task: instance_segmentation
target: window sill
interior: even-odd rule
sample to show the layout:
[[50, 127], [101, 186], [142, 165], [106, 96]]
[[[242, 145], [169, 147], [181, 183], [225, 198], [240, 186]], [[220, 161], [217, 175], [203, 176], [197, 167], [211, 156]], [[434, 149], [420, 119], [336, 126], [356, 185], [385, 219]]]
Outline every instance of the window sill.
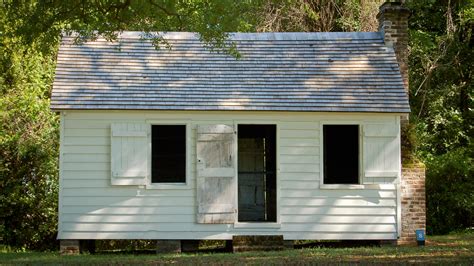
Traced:
[[281, 228], [281, 224], [280, 223], [276, 223], [270, 222], [269, 223], [263, 222], [241, 222], [237, 223], [234, 223], [234, 228], [239, 229], [277, 229]]
[[339, 189], [351, 189], [355, 190], [372, 189], [381, 189], [381, 185], [379, 184], [321, 184], [320, 187], [320, 189], [325, 189], [329, 190], [334, 189], [334, 190]]
[[144, 187], [147, 189], [190, 189], [190, 184], [184, 183], [164, 183], [162, 184], [156, 183], [152, 184], [148, 184]]

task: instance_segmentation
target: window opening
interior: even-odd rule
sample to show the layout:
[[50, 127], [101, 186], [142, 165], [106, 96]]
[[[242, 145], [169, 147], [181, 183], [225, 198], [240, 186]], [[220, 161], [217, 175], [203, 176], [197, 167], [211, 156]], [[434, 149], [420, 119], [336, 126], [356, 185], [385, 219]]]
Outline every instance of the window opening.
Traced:
[[152, 125], [152, 183], [186, 183], [186, 125]]
[[359, 125], [323, 125], [323, 133], [324, 173], [324, 184], [359, 184]]

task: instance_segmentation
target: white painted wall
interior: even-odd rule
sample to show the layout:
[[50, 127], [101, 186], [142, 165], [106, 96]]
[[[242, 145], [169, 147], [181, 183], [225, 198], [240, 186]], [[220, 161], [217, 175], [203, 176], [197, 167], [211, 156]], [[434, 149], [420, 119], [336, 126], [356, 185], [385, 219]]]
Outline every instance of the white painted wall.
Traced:
[[[396, 239], [400, 221], [397, 206], [397, 186], [400, 175], [400, 153], [399, 114], [372, 114], [273, 112], [197, 112], [85, 111], [66, 111], [61, 113], [61, 153], [60, 158], [59, 239], [229, 239], [238, 234], [278, 234], [287, 239]], [[196, 224], [196, 172], [195, 149], [196, 124], [264, 124], [273, 123], [277, 125], [278, 195], [278, 222], [274, 224]], [[165, 186], [111, 185], [111, 127], [113, 123], [187, 124], [190, 128], [188, 139], [190, 149], [188, 153], [188, 184], [184, 186]], [[354, 186], [321, 186], [321, 131], [323, 123], [337, 123], [359, 123], [364, 130], [369, 124], [396, 128], [395, 146], [389, 144], [390, 150], [383, 153], [382, 158], [373, 158], [385, 163], [397, 176], [375, 176], [380, 169], [371, 169], [371, 175], [361, 177], [365, 184]], [[367, 146], [363, 137], [363, 154], [378, 154], [366, 149], [380, 146], [380, 141]]]

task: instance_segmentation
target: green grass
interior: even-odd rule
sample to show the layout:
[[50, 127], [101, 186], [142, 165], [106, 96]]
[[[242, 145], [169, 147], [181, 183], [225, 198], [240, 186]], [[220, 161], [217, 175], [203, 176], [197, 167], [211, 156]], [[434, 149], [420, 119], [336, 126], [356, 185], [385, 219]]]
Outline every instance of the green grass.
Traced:
[[427, 245], [423, 247], [412, 246], [394, 247], [387, 246], [383, 247], [335, 248], [312, 248], [289, 250], [274, 252], [249, 252], [233, 254], [229, 253], [213, 253], [147, 255], [113, 254], [80, 255], [70, 256], [61, 256], [56, 252], [23, 252], [19, 253], [7, 252], [0, 253], [0, 265], [19, 264], [87, 265], [116, 264], [122, 265], [127, 264], [146, 265], [165, 264], [188, 265], [232, 265], [236, 264], [267, 265], [339, 264], [393, 264], [397, 265], [401, 264], [474, 265], [474, 232], [440, 236], [428, 237]]

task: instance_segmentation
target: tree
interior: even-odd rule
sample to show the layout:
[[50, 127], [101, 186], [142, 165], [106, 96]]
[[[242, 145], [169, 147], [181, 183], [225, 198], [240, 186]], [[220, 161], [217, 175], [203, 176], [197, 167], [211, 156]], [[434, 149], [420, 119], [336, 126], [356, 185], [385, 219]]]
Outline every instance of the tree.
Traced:
[[[22, 46], [18, 46], [14, 39], [1, 38], [0, 43], [0, 126], [0, 189], [2, 193], [0, 197], [0, 209], [1, 217], [0, 232], [4, 242], [12, 246], [33, 248], [50, 247], [39, 243], [54, 243], [56, 229], [57, 189], [58, 125], [57, 117], [49, 109], [49, 93], [53, 78], [54, 68], [53, 57], [49, 56], [45, 57], [40, 53]], [[1, 33], [8, 31], [7, 25], [1, 22]]]
[[474, 134], [472, 84], [474, 60], [474, 38], [473, 34], [474, 22], [474, 2], [459, 0], [425, 0], [421, 1], [406, 1], [412, 12], [409, 25], [410, 33], [410, 101], [412, 109], [411, 118], [415, 126], [419, 144], [417, 151], [418, 156], [427, 166], [426, 188], [427, 192], [427, 224], [430, 233], [446, 233], [453, 230], [472, 227], [474, 211], [473, 179], [474, 171], [473, 161], [474, 149], [472, 138]]
[[[189, 1], [167, 0], [157, 0], [135, 1], [128, 0], [94, 1], [56, 1], [39, 0], [35, 1], [10, 1], [4, 2], [2, 7], [6, 15], [5, 22], [16, 27], [3, 34], [3, 38], [15, 38], [21, 43], [25, 45], [37, 44], [43, 51], [47, 51], [57, 43], [62, 33], [78, 32], [81, 39], [93, 39], [101, 35], [109, 40], [115, 40], [119, 32], [126, 30], [133, 30], [146, 32], [167, 31], [187, 31], [199, 33], [203, 41], [215, 48], [226, 48], [226, 38], [228, 32], [237, 31], [247, 31], [251, 29], [253, 17], [250, 12], [254, 5], [258, 5], [259, 0], [245, 0], [241, 1], [223, 0], [197, 0]], [[160, 41], [160, 36], [156, 36]]]
[[383, 0], [372, 0], [368, 1], [352, 0], [276, 0], [274, 1], [264, 1], [260, 10], [257, 11], [259, 20], [257, 21], [256, 30], [261, 32], [284, 31], [322, 32], [333, 31], [377, 31], [378, 25], [376, 17], [379, 7]]

